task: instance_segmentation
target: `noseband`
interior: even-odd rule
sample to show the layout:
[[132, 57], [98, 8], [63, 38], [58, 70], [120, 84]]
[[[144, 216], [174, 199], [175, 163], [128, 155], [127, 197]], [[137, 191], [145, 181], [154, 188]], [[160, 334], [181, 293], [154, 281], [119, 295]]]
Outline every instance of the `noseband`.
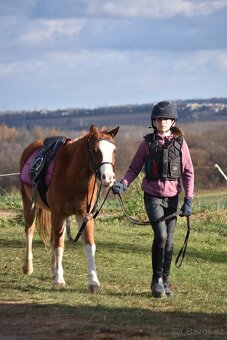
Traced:
[[116, 144], [112, 141], [104, 138], [100, 138], [92, 139], [89, 138], [88, 141], [88, 148], [90, 159], [92, 160], [93, 164], [93, 169], [95, 172], [98, 178], [101, 180], [101, 176], [100, 169], [102, 165], [106, 164], [110, 164], [115, 172], [115, 166], [110, 162], [102, 162], [96, 166], [94, 166], [94, 160], [92, 152], [91, 145], [97, 142], [104, 141], [106, 141], [114, 145]]

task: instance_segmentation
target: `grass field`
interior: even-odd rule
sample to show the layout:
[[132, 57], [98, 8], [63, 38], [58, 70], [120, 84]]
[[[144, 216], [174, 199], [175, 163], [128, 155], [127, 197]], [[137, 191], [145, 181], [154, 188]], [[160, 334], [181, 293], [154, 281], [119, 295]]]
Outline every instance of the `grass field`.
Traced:
[[[34, 273], [30, 276], [25, 276], [22, 272], [24, 252], [24, 234], [20, 195], [2, 196], [0, 200], [1, 215], [0, 220], [0, 263], [1, 267], [0, 280], [0, 339], [55, 339], [57, 335], [63, 339], [170, 339], [178, 338], [223, 339], [227, 336], [226, 318], [227, 306], [226, 272], [227, 248], [226, 240], [227, 232], [227, 191], [198, 194], [194, 202], [194, 212], [190, 219], [192, 228], [186, 256], [181, 268], [177, 269], [173, 263], [171, 273], [171, 286], [175, 293], [172, 298], [154, 299], [150, 292], [151, 268], [150, 250], [152, 239], [151, 227], [140, 227], [132, 225], [124, 218], [116, 200], [112, 196], [96, 221], [96, 240], [97, 250], [96, 254], [97, 270], [102, 287], [100, 295], [91, 295], [87, 293], [87, 277], [86, 262], [81, 243], [73, 244], [67, 240], [63, 263], [66, 283], [66, 287], [60, 290], [52, 287], [50, 264], [50, 250], [45, 248], [36, 234], [34, 242]], [[186, 231], [185, 218], [179, 218], [174, 243], [175, 257], [183, 243]], [[130, 205], [126, 197], [126, 207], [130, 213], [141, 210], [139, 199]], [[76, 233], [76, 227], [72, 226], [73, 232]]]

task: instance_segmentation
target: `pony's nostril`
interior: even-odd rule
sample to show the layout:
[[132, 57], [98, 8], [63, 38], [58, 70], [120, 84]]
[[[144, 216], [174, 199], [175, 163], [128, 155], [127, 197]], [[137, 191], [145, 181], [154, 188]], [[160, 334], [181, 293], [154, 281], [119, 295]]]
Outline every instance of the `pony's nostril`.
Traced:
[[101, 179], [103, 182], [108, 182], [109, 183], [114, 181], [115, 179], [115, 174], [102, 174]]

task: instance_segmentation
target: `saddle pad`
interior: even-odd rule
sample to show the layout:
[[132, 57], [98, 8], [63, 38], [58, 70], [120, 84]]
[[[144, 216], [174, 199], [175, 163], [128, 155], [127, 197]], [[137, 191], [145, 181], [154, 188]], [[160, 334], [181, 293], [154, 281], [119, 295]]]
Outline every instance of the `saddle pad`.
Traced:
[[[37, 150], [28, 158], [22, 170], [21, 175], [20, 177], [22, 182], [28, 185], [32, 186], [32, 181], [29, 175], [29, 170], [37, 154], [41, 149], [41, 148]], [[47, 169], [47, 173], [45, 179], [45, 183], [47, 187], [48, 188], [50, 184], [52, 176], [55, 161], [55, 157], [50, 163]]]

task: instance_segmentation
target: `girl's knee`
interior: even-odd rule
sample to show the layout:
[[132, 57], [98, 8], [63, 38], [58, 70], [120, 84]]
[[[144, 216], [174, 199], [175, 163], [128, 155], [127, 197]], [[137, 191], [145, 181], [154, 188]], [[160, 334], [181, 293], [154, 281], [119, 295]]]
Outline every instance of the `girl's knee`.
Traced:
[[167, 240], [167, 234], [163, 233], [160, 234], [154, 237], [154, 241], [157, 246], [161, 248], [165, 248]]

